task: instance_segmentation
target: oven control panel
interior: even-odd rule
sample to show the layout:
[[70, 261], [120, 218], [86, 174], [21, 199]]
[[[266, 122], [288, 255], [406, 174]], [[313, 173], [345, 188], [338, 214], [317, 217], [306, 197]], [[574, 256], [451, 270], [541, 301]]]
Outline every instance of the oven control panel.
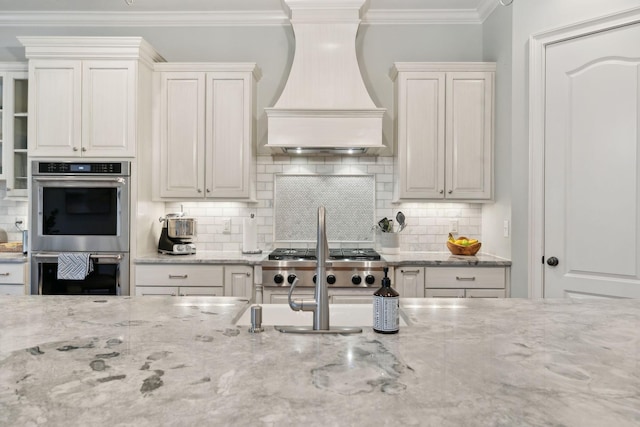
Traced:
[[96, 175], [129, 175], [130, 166], [130, 162], [57, 162], [33, 161], [32, 170], [34, 175], [85, 175], [89, 174]]

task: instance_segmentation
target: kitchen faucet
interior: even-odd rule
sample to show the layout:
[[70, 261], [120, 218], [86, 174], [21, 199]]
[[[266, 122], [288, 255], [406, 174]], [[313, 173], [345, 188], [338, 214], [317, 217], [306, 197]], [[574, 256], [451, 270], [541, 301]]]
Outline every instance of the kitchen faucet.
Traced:
[[324, 206], [319, 206], [318, 211], [316, 253], [316, 276], [314, 298], [313, 300], [305, 299], [293, 300], [292, 297], [293, 292], [299, 280], [296, 276], [292, 283], [288, 295], [288, 303], [292, 310], [297, 311], [313, 311], [313, 324], [312, 328], [295, 326], [275, 326], [281, 332], [306, 333], [362, 333], [362, 328], [348, 327], [330, 328], [329, 315], [329, 302], [328, 289], [326, 279], [326, 271], [328, 264], [329, 248], [326, 234], [325, 217], [326, 210]]

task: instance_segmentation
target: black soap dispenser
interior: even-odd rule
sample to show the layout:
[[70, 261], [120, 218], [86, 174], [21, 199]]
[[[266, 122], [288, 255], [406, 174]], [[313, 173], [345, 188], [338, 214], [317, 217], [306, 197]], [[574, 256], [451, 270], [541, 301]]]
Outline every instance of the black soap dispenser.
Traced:
[[388, 268], [384, 267], [384, 277], [382, 280], [382, 286], [373, 294], [373, 330], [378, 333], [382, 333], [389, 334], [398, 333], [399, 329], [399, 293], [391, 287], [391, 281], [388, 275]]

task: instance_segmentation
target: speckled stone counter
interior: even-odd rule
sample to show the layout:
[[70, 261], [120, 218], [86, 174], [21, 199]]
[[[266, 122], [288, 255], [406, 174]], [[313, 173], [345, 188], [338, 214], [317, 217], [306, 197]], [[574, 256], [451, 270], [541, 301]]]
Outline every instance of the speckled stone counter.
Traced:
[[507, 299], [495, 300], [402, 299], [402, 314], [410, 325], [395, 335], [378, 335], [366, 325], [364, 333], [355, 335], [304, 335], [282, 334], [269, 327], [259, 335], [232, 323], [248, 306], [246, 301], [232, 298], [100, 297], [0, 297], [0, 426], [46, 425], [137, 426], [177, 425], [297, 425], [570, 426], [637, 426], [640, 422], [640, 301], [532, 300]]
[[453, 255], [449, 252], [400, 252], [399, 254], [387, 255], [382, 255], [390, 266], [407, 265], [438, 266], [449, 266], [453, 267], [468, 266], [486, 266], [490, 267], [501, 266], [511, 266], [511, 261], [507, 259], [487, 254], [479, 253], [473, 256], [467, 256]]
[[200, 251], [192, 255], [169, 255], [156, 253], [143, 256], [139, 256], [134, 259], [134, 264], [178, 264], [182, 263], [187, 264], [231, 264], [254, 265], [258, 265], [268, 256], [268, 252], [259, 254], [244, 254], [240, 252], [206, 251]]
[[28, 257], [21, 253], [14, 253], [7, 252], [3, 253], [0, 253], [0, 263], [24, 263], [28, 262]]

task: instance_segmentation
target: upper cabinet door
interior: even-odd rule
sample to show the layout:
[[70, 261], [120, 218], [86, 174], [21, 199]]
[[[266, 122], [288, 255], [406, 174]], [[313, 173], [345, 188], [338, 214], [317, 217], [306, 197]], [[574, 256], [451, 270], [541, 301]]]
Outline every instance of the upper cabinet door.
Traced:
[[399, 77], [397, 96], [398, 114], [397, 123], [398, 147], [400, 198], [442, 198], [444, 190], [445, 128], [445, 73], [434, 72], [416, 73], [408, 72]]
[[249, 74], [215, 72], [207, 74], [206, 144], [207, 174], [206, 196], [221, 198], [248, 198], [250, 190], [251, 135], [251, 82]]
[[446, 199], [492, 199], [493, 143], [493, 72], [452, 72], [447, 74], [447, 88], [446, 113], [447, 117], [446, 138], [447, 142], [446, 155]]
[[179, 197], [200, 198], [204, 197], [204, 189], [205, 123], [205, 74], [196, 72], [162, 72], [160, 76], [160, 98], [159, 102], [160, 114], [159, 127], [160, 149], [160, 197]]
[[82, 61], [82, 155], [113, 157], [119, 156], [130, 157], [135, 156], [135, 143], [137, 116], [135, 99], [136, 87], [136, 63], [132, 61]]
[[81, 141], [81, 61], [69, 60], [31, 60], [29, 64], [29, 151], [38, 156], [76, 156], [80, 154]]

